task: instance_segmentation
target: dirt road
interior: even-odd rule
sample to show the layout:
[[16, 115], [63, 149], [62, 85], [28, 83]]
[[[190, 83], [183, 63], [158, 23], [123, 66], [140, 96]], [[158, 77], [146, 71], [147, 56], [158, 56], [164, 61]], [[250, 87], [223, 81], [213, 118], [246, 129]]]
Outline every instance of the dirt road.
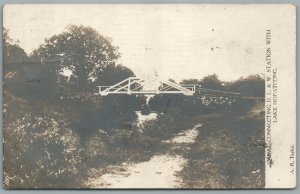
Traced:
[[[176, 174], [181, 171], [184, 165], [188, 160], [179, 154], [175, 155], [163, 154], [154, 156], [148, 161], [139, 163], [129, 164], [125, 164], [121, 166], [114, 166], [110, 173], [105, 174], [100, 177], [96, 178], [89, 178], [85, 184], [90, 188], [174, 188], [179, 187], [182, 181]], [[173, 146], [187, 146], [190, 144], [194, 143], [195, 139], [199, 133], [198, 129], [203, 125], [197, 123], [192, 129], [188, 129], [182, 132], [177, 134], [172, 138], [168, 140], [163, 141], [162, 143], [169, 144], [171, 150]]]

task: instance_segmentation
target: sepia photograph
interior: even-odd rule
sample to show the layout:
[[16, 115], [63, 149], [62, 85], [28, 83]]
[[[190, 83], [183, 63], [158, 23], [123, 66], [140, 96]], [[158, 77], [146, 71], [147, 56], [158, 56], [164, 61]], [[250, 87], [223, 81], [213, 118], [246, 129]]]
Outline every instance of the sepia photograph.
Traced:
[[295, 7], [291, 5], [258, 5], [133, 4], [6, 4], [3, 9], [3, 185], [4, 189], [243, 189], [292, 188], [296, 186], [295, 153], [296, 114], [295, 37]]

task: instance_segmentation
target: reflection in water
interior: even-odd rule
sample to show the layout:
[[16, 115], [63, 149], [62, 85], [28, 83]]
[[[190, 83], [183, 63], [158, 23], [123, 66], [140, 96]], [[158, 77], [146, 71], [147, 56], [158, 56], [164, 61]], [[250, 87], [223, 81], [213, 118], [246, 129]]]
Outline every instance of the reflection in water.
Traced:
[[156, 112], [152, 112], [146, 115], [142, 114], [141, 111], [135, 111], [135, 112], [137, 116], [137, 125], [140, 126], [146, 121], [153, 120], [155, 120], [156, 119], [158, 114]]

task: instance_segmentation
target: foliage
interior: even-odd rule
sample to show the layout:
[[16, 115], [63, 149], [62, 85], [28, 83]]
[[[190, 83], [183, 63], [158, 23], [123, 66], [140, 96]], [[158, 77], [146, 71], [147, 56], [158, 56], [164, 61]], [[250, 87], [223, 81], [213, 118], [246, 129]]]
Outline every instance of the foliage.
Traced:
[[251, 75], [245, 78], [241, 78], [235, 81], [227, 83], [227, 87], [229, 91], [233, 91], [236, 92], [243, 94], [244, 96], [255, 97], [264, 97], [265, 95], [265, 83], [264, 78], [263, 78], [259, 75], [255, 74], [257, 75]]
[[122, 65], [120, 65], [108, 64], [103, 70], [97, 77], [96, 81], [95, 82], [105, 86], [106, 85], [108, 86], [113, 85], [128, 78], [134, 76], [134, 73], [128, 68]]
[[87, 90], [88, 83], [92, 81], [110, 64], [115, 64], [119, 56], [119, 54], [116, 47], [112, 46], [108, 38], [106, 38], [90, 27], [78, 26], [73, 25], [69, 25], [64, 32], [58, 35], [55, 35], [50, 38], [45, 40], [45, 43], [33, 52], [33, 57], [39, 58], [41, 62], [50, 61], [57, 61], [56, 71], [60, 72], [64, 69], [71, 70], [73, 75], [78, 78], [78, 86], [80, 90]]
[[24, 50], [20, 47], [18, 43], [13, 41], [9, 36], [9, 31], [5, 28], [3, 28], [3, 59], [4, 65], [11, 63], [24, 63], [24, 61], [28, 60], [28, 57]]
[[218, 90], [223, 90], [224, 88], [222, 83], [218, 78], [216, 74], [212, 74], [214, 75], [209, 75], [200, 80], [200, 82], [199, 82], [202, 88], [206, 88]]
[[185, 181], [182, 186], [186, 188], [264, 188], [264, 176], [264, 114], [252, 116], [248, 115], [236, 116], [221, 114], [211, 114], [209, 115], [204, 115], [199, 117], [199, 122], [205, 124], [201, 127], [200, 134], [202, 135], [197, 136], [195, 143], [184, 153], [185, 157], [190, 159], [188, 163], [186, 163], [184, 169], [179, 173]]
[[82, 150], [79, 143], [79, 137], [68, 126], [63, 120], [51, 118], [53, 114], [46, 113], [42, 114], [37, 112], [28, 105], [24, 100], [11, 96], [5, 92], [5, 99], [12, 99], [6, 102], [5, 106], [7, 107], [4, 116], [4, 188], [20, 188], [75, 188], [79, 186], [77, 177], [80, 173], [79, 168], [82, 162], [81, 153]]

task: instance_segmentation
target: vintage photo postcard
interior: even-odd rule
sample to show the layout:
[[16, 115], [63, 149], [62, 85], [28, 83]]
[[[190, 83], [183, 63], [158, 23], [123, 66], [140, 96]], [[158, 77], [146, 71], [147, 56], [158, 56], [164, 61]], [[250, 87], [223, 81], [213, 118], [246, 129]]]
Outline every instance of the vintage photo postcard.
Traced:
[[288, 4], [215, 5], [201, 4], [29, 4], [8, 4], [4, 6], [3, 37], [3, 147], [3, 188], [9, 189], [241, 189], [296, 188], [296, 6]]

